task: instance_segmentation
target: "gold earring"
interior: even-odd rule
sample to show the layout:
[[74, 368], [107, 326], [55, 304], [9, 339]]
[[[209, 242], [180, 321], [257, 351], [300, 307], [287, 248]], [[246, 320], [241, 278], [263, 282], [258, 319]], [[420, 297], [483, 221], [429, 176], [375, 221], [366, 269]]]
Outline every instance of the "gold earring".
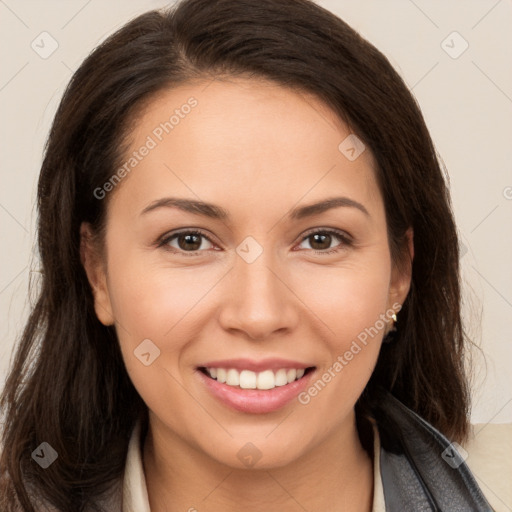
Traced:
[[396, 321], [397, 323], [397, 318], [396, 313], [392, 312], [394, 313], [390, 316], [393, 321], [392, 325], [388, 332], [385, 335], [383, 339], [383, 343], [390, 343], [394, 340], [397, 329], [395, 325]]

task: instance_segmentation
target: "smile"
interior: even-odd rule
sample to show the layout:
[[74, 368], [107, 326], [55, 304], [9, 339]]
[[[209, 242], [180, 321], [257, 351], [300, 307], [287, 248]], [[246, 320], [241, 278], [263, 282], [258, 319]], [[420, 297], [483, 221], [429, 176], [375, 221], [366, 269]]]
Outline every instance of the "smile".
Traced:
[[268, 369], [260, 372], [256, 372], [249, 370], [242, 370], [210, 367], [212, 368], [201, 368], [201, 370], [211, 378], [220, 383], [224, 383], [229, 386], [241, 389], [251, 389], [268, 390], [289, 384], [303, 377], [307, 370], [311, 370], [313, 368], [294, 368], [290, 369], [282, 368], [275, 370]]
[[258, 371], [239, 368], [237, 369], [218, 366], [202, 366], [197, 368], [196, 374], [209, 393], [222, 404], [240, 412], [256, 414], [268, 413], [279, 410], [288, 404], [309, 386], [315, 374], [316, 367], [297, 368], [269, 368]]

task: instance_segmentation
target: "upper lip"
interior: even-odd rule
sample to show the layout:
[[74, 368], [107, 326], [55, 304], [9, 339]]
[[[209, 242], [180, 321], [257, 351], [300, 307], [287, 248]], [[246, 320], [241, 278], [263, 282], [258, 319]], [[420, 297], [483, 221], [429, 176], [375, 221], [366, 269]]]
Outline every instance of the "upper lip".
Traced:
[[269, 369], [275, 370], [280, 369], [305, 369], [313, 366], [313, 365], [285, 359], [277, 358], [270, 358], [257, 361], [245, 358], [239, 358], [235, 359], [228, 359], [211, 361], [200, 365], [198, 367], [215, 368], [221, 368], [243, 370], [249, 370], [255, 372], [260, 372]]

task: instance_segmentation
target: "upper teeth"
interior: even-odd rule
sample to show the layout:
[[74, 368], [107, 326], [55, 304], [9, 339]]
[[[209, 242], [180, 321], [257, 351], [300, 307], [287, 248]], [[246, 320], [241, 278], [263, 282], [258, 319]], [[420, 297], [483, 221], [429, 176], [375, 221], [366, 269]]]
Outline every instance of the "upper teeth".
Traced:
[[259, 389], [263, 390], [272, 389], [277, 386], [282, 386], [292, 382], [302, 377], [305, 371], [304, 369], [279, 369], [274, 372], [273, 370], [266, 370], [258, 373], [248, 370], [239, 371], [235, 369], [215, 368], [205, 368], [210, 376], [220, 382], [232, 386], [239, 386], [243, 389]]

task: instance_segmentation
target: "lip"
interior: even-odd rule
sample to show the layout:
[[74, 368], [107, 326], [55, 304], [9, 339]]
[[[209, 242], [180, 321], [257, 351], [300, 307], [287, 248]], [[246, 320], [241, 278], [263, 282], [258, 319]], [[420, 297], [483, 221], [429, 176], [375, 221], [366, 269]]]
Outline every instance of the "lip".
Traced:
[[245, 358], [239, 358], [235, 359], [229, 359], [207, 362], [197, 367], [236, 369], [237, 371], [248, 370], [255, 372], [261, 372], [268, 369], [275, 370], [282, 369], [304, 369], [315, 366], [311, 364], [306, 364], [295, 361], [278, 358], [269, 358], [258, 361]]
[[[198, 369], [196, 373], [206, 387], [212, 395], [224, 404], [240, 412], [256, 414], [270, 413], [279, 410], [288, 404], [308, 386], [312, 378], [316, 372], [316, 367], [299, 379], [293, 382], [283, 386], [279, 386], [269, 390], [247, 389], [237, 388], [214, 380]], [[300, 364], [297, 368], [309, 368]], [[284, 368], [282, 365], [278, 368]]]

